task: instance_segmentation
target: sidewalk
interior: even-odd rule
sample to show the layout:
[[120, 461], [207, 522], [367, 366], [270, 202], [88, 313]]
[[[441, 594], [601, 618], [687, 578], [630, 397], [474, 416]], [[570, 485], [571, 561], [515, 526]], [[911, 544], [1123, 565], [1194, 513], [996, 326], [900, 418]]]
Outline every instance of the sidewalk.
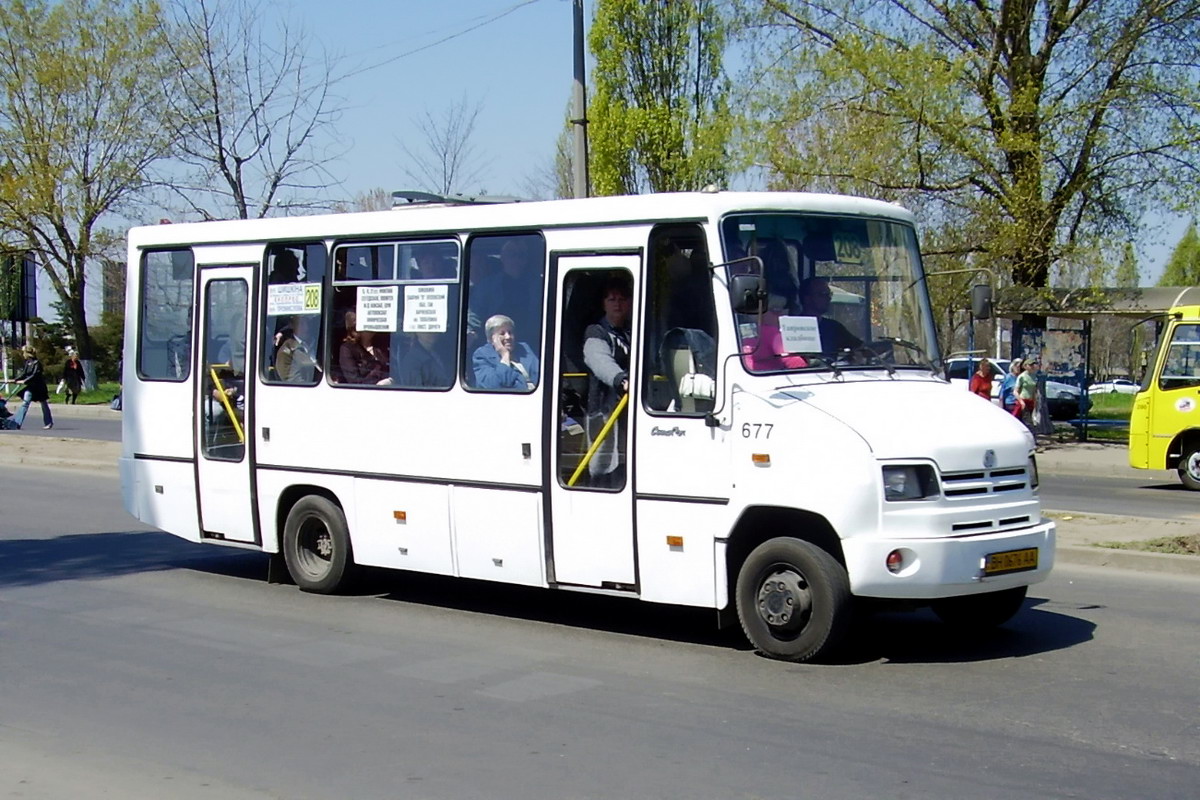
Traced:
[[[1152, 572], [1200, 576], [1200, 556], [1173, 555], [1095, 547], [1096, 543], [1120, 541], [1143, 541], [1162, 537], [1195, 534], [1200, 527], [1196, 520], [1164, 520], [1096, 514], [1061, 513], [1050, 510], [1045, 513], [1057, 523], [1057, 560], [1061, 563], [1108, 566]], [[49, 436], [23, 436], [21, 431], [0, 431], [0, 463], [38, 468], [69, 469], [105, 472], [116, 476], [120, 443]], [[1067, 442], [1046, 444], [1037, 455], [1040, 474], [1107, 475], [1176, 480], [1174, 472], [1136, 470], [1128, 466], [1124, 445]], [[55, 406], [52, 412], [65, 418], [120, 416], [106, 406]]]

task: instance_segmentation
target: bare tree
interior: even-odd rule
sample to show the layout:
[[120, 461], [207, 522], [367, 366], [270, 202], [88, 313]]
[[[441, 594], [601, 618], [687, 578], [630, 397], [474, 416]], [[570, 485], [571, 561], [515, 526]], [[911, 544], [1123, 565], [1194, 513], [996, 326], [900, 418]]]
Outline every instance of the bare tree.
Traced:
[[162, 180], [189, 212], [206, 219], [264, 217], [271, 213], [326, 207], [325, 190], [336, 183], [326, 167], [338, 154], [321, 149], [322, 134], [331, 134], [340, 112], [332, 90], [337, 81], [333, 63], [308, 33], [280, 21], [273, 31], [264, 30], [262, 6], [252, 0], [176, 0], [172, 10], [177, 30], [172, 46], [178, 69], [183, 74], [187, 90], [175, 99], [179, 145], [186, 175]]
[[351, 200], [335, 202], [332, 207], [333, 211], [337, 213], [379, 211], [390, 209], [393, 204], [392, 193], [388, 190], [380, 186], [370, 190], [356, 194]]
[[556, 140], [553, 158], [536, 169], [534, 173], [525, 179], [523, 189], [528, 197], [539, 199], [562, 199], [574, 197], [574, 159], [572, 133], [567, 122]]
[[404, 174], [418, 185], [414, 188], [444, 196], [463, 191], [469, 186], [478, 184], [483, 173], [481, 163], [482, 155], [471, 141], [482, 105], [480, 101], [472, 102], [465, 96], [438, 115], [426, 109], [416, 123], [416, 143], [411, 146], [403, 140], [397, 140], [410, 165], [404, 167]]

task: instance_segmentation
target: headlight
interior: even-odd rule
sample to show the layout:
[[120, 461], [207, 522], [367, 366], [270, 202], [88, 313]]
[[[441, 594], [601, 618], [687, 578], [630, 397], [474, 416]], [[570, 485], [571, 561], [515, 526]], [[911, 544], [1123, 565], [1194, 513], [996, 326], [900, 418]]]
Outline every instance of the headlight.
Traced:
[[891, 465], [883, 467], [883, 481], [886, 501], [918, 500], [936, 495], [938, 491], [937, 481], [932, 467], [925, 465]]

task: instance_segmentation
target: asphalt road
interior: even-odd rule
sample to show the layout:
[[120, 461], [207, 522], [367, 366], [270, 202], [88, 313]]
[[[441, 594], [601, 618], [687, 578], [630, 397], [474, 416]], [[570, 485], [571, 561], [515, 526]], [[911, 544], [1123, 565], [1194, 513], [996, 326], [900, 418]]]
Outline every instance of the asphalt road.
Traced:
[[[52, 405], [52, 416], [55, 426], [50, 430], [43, 429], [40, 407], [36, 404], [31, 407], [21, 431], [0, 431], [0, 435], [14, 434], [20, 436], [47, 436], [92, 439], [104, 441], [121, 441], [121, 414], [117, 412], [110, 412], [111, 416], [93, 417], [72, 417], [65, 414], [56, 414], [57, 407]], [[10, 403], [9, 410], [15, 413], [17, 407]]]
[[1042, 474], [1040, 492], [1043, 507], [1049, 510], [1107, 514], [1160, 519], [1200, 519], [1200, 494], [1185, 489], [1178, 480], [1154, 480], [1142, 475], [1131, 477], [1101, 476], [1083, 476], [1059, 474]]
[[1033, 592], [1025, 610], [1006, 628], [987, 636], [956, 636], [926, 613], [882, 615], [861, 622], [854, 647], [835, 665], [797, 666], [756, 658], [737, 635], [713, 632], [711, 612], [670, 609], [604, 598], [405, 575], [372, 573], [355, 596], [319, 597], [265, 582], [263, 555], [192, 544], [140, 527], [120, 511], [115, 480], [100, 475], [0, 468], [4, 510], [0, 518], [0, 793], [25, 797], [416, 798], [763, 798], [1193, 798], [1200, 778], [1200, 662], [1200, 580], [1064, 567]]

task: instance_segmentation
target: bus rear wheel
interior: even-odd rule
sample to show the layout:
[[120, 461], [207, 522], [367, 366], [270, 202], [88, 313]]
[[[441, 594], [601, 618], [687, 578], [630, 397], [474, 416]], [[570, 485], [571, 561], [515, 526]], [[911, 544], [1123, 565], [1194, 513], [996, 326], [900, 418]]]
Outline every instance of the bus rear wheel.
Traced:
[[1178, 473], [1182, 484], [1187, 488], [1194, 491], [1200, 490], [1200, 444], [1190, 444], [1185, 449], [1179, 462]]
[[993, 628], [1007, 622], [1021, 609], [1029, 587], [1023, 586], [994, 592], [941, 599], [933, 602], [931, 606], [935, 614], [945, 623], [954, 627], [966, 630]]
[[847, 572], [829, 553], [810, 543], [792, 538], [782, 537], [766, 541], [752, 551], [740, 568], [736, 584], [736, 604], [740, 622], [747, 637], [758, 651], [768, 657], [797, 662], [806, 662], [828, 654], [836, 647], [849, 624], [851, 615], [851, 596]]
[[310, 495], [298, 501], [292, 508], [285, 523], [283, 541], [284, 558], [290, 575], [301, 590], [324, 594], [332, 594], [343, 586], [353, 566], [348, 528], [343, 512], [337, 505], [325, 497]]

